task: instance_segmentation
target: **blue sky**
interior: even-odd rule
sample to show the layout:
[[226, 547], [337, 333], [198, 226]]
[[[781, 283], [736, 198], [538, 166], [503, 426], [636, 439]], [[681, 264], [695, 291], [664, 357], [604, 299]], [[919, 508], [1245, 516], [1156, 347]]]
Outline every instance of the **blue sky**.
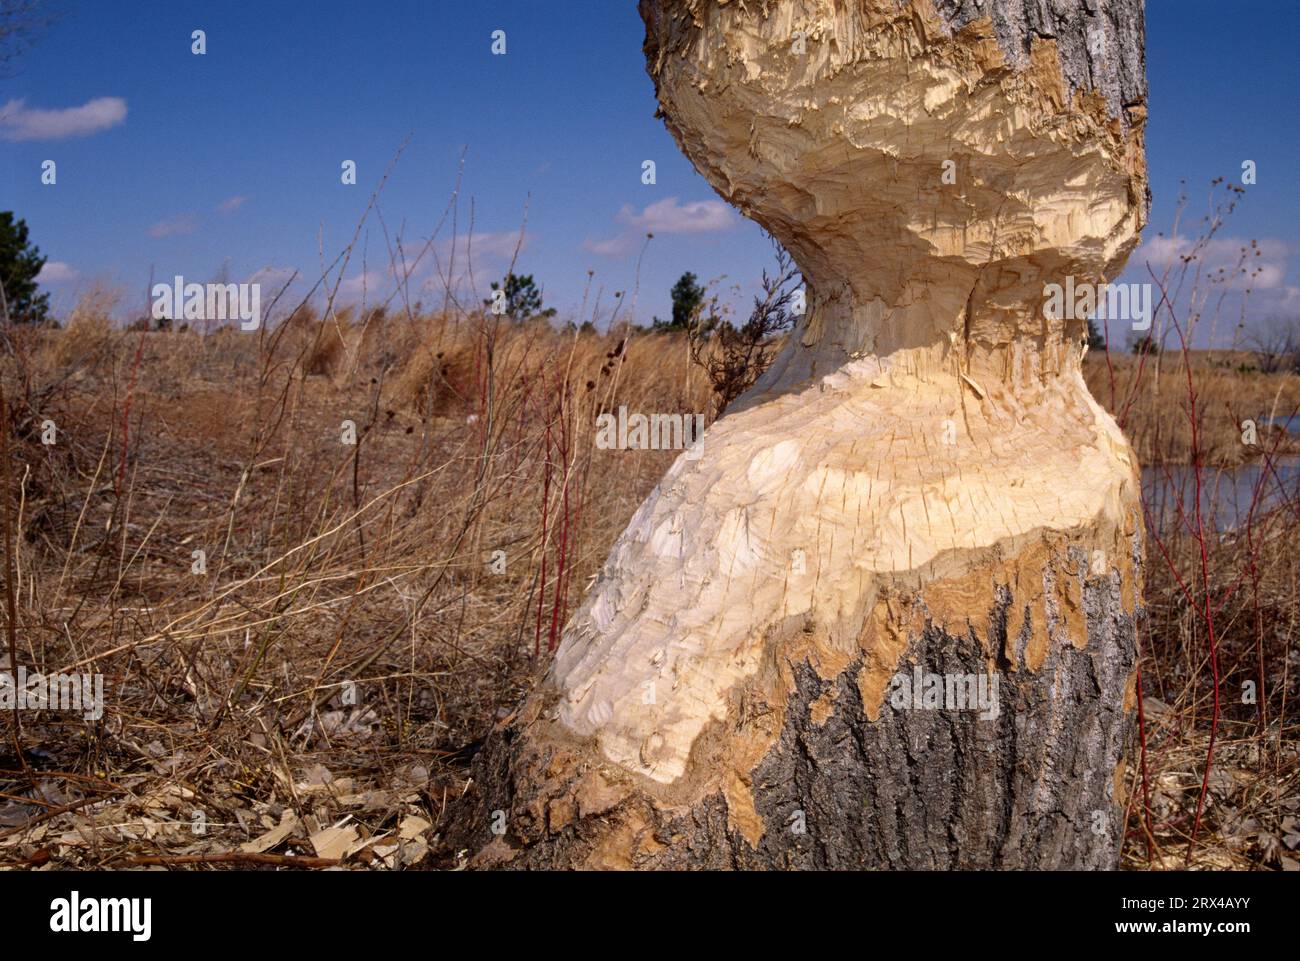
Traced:
[[[52, 263], [45, 277], [59, 307], [95, 281], [119, 286], [141, 307], [149, 276], [212, 280], [228, 261], [228, 279], [272, 278], [293, 267], [314, 277], [349, 239], [381, 175], [401, 143], [411, 138], [379, 202], [390, 233], [415, 250], [430, 236], [447, 206], [465, 150], [458, 236], [470, 234], [471, 202], [479, 288], [505, 271], [527, 206], [527, 230], [518, 270], [535, 275], [561, 316], [577, 315], [590, 269], [593, 291], [632, 290], [643, 233], [656, 233], [642, 259], [636, 318], [667, 315], [671, 283], [685, 270], [721, 280], [720, 293], [751, 291], [772, 253], [757, 228], [726, 207], [682, 156], [659, 120], [640, 49], [643, 31], [633, 0], [524, 0], [236, 3], [177, 0], [57, 0], [62, 13], [0, 82], [0, 206], [17, 210]], [[1287, 262], [1297, 243], [1297, 71], [1289, 0], [1226, 9], [1219, 0], [1148, 0], [1147, 19], [1150, 114], [1148, 148], [1154, 204], [1147, 245], [1171, 223], [1181, 180], [1187, 182], [1193, 216], [1204, 214], [1206, 185], [1216, 175], [1240, 181], [1242, 160], [1255, 160], [1258, 173], [1213, 255], [1229, 260], [1243, 237], [1260, 239], [1266, 264], [1251, 312], [1300, 311], [1300, 283]], [[386, 294], [388, 256], [380, 222], [372, 216], [345, 279], [348, 295], [361, 297], [364, 255], [369, 299]], [[41, 162], [57, 161], [58, 185], [40, 185]], [[340, 163], [357, 161], [357, 186], [340, 184]], [[191, 30], [206, 30], [207, 55], [191, 55]], [[506, 30], [507, 55], [491, 55], [491, 33]], [[657, 184], [640, 183], [645, 158], [657, 162]], [[439, 236], [444, 259], [452, 233], [449, 220]], [[1125, 277], [1141, 280], [1141, 251]]]

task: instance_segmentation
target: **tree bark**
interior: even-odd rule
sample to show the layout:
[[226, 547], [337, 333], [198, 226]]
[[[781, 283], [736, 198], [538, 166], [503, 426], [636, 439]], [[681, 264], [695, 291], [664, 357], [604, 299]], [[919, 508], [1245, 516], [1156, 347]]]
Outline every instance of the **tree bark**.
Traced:
[[443, 831], [451, 850], [478, 867], [781, 868], [1108, 868], [1117, 863], [1122, 832], [1122, 769], [1131, 740], [1142, 553], [1136, 462], [1124, 437], [1086, 391], [1080, 371], [1084, 318], [1043, 309], [1049, 283], [1099, 284], [1120, 271], [1148, 208], [1142, 137], [1145, 99], [1141, 0], [783, 0], [641, 0], [647, 61], [669, 130], [715, 188], [778, 238], [803, 270], [809, 309], [769, 372], [705, 433], [702, 450], [680, 459], [635, 515], [570, 625], [548, 676], [513, 718], [491, 737]]

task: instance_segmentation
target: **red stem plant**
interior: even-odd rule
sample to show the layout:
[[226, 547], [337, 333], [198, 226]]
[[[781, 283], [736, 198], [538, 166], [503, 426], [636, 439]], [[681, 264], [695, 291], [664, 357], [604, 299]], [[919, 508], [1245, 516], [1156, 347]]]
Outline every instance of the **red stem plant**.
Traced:
[[[1276, 720], [1279, 749], [1285, 731], [1286, 661], [1290, 646], [1289, 621], [1283, 651], [1266, 649], [1267, 624], [1293, 612], [1295, 598], [1280, 594], [1267, 611], [1265, 593], [1276, 576], [1299, 530], [1295, 481], [1287, 482], [1285, 457], [1295, 449], [1275, 425], [1278, 391], [1266, 426], [1253, 424], [1261, 414], [1259, 397], [1240, 390], [1240, 378], [1249, 376], [1248, 356], [1239, 350], [1196, 350], [1195, 343], [1213, 343], [1231, 291], [1240, 291], [1240, 313], [1233, 345], [1244, 329], [1247, 301], [1261, 269], [1250, 262], [1261, 254], [1256, 243], [1241, 248], [1232, 267], [1212, 267], [1226, 241], [1217, 238], [1244, 189], [1216, 181], [1211, 186], [1210, 210], [1197, 237], [1185, 239], [1177, 231], [1187, 202], [1183, 197], [1167, 248], [1174, 252], [1166, 264], [1146, 266], [1155, 293], [1151, 339], [1136, 357], [1118, 363], [1107, 344], [1105, 366], [1111, 408], [1147, 467], [1142, 503], [1148, 538], [1148, 622], [1137, 682], [1141, 800], [1140, 827], [1149, 864], [1156, 862], [1158, 836], [1172, 833], [1185, 847], [1182, 862], [1190, 866], [1204, 826], [1225, 716], [1225, 642], [1230, 649], [1229, 673], [1255, 682], [1254, 764], [1262, 777], [1270, 752], [1278, 764], [1281, 751], [1268, 751], [1269, 701], [1279, 701], [1283, 709]], [[1196, 743], [1201, 753], [1194, 805], [1160, 824], [1153, 823], [1148, 698], [1154, 694], [1178, 704], [1153, 761], [1157, 770], [1165, 767], [1164, 753]], [[1246, 509], [1223, 503], [1220, 469], [1249, 461], [1257, 470]], [[1268, 661], [1282, 666], [1282, 678], [1269, 685]], [[1235, 365], [1237, 375], [1226, 385], [1216, 370]], [[1177, 376], [1169, 385], [1160, 383], [1165, 366]], [[1245, 738], [1233, 738], [1235, 762], [1238, 755]], [[1174, 671], [1183, 675], [1183, 689], [1174, 689]], [[1157, 672], [1154, 692], [1143, 674]], [[1218, 827], [1226, 834], [1232, 825], [1220, 816]], [[1264, 570], [1271, 555], [1275, 570]]]

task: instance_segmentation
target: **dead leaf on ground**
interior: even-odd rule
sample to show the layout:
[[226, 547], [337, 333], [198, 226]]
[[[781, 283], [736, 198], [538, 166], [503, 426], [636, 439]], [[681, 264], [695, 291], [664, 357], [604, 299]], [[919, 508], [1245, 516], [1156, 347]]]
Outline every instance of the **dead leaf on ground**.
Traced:
[[359, 833], [355, 825], [345, 824], [325, 828], [311, 835], [310, 841], [318, 857], [334, 859], [340, 859], [346, 854], [359, 837]]
[[280, 824], [259, 837], [240, 846], [240, 850], [246, 853], [259, 854], [264, 853], [277, 846], [289, 837], [299, 825], [299, 818], [292, 810], [286, 810], [282, 815]]

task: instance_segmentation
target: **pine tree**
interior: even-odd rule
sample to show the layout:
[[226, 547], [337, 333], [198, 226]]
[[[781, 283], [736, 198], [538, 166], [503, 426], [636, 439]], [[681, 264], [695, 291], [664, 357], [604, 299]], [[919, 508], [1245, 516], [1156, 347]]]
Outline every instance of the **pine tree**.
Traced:
[[48, 294], [38, 292], [37, 277], [46, 261], [37, 248], [29, 243], [27, 226], [24, 220], [15, 218], [12, 212], [3, 210], [0, 214], [0, 282], [3, 286], [4, 312], [7, 323], [44, 323], [48, 318]]

